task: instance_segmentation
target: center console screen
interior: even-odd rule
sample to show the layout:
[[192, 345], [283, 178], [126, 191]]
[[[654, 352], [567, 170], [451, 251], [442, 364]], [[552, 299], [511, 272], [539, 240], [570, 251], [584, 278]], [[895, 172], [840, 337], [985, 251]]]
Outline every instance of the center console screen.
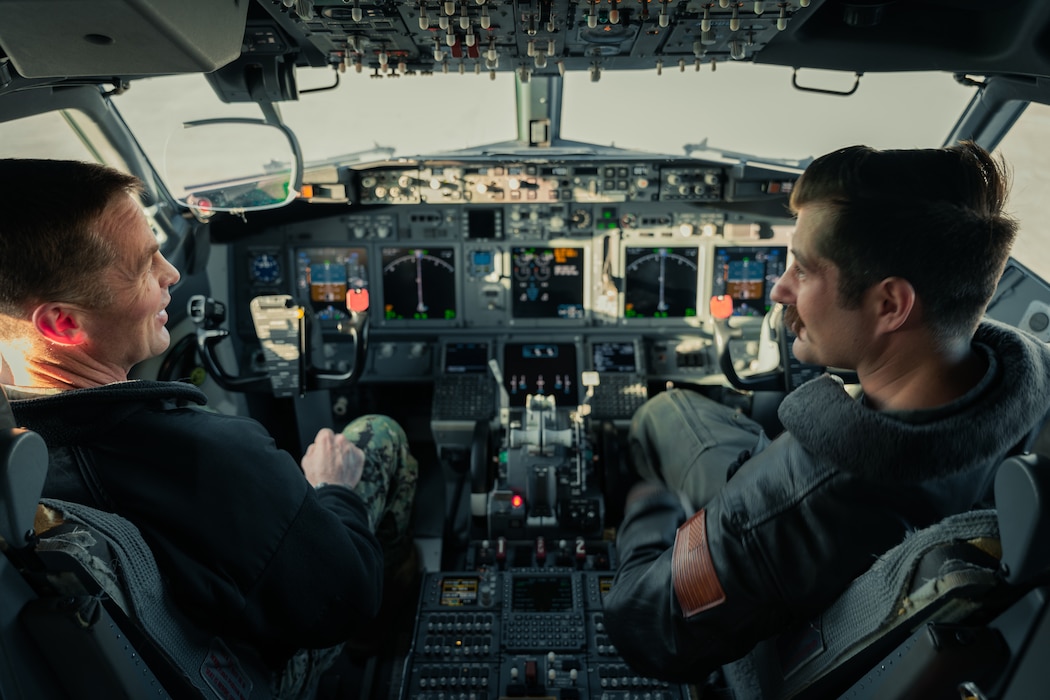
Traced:
[[512, 596], [511, 609], [516, 612], [565, 612], [573, 609], [572, 580], [567, 576], [525, 576], [519, 575], [514, 577], [511, 590]]
[[489, 355], [487, 342], [455, 342], [445, 345], [444, 363], [443, 368], [446, 374], [476, 374], [489, 372], [488, 361]]
[[697, 307], [698, 249], [683, 247], [626, 247], [625, 252], [625, 301], [624, 318], [673, 318], [696, 317]]
[[787, 246], [741, 246], [717, 248], [714, 255], [712, 296], [726, 296], [732, 299], [732, 316], [764, 316], [771, 308], [773, 303], [769, 297], [773, 287], [786, 268]]
[[584, 318], [584, 257], [582, 248], [513, 247], [511, 254], [513, 262], [512, 297], [512, 314], [514, 318], [556, 318], [579, 319]]
[[295, 255], [297, 297], [301, 303], [309, 303], [321, 323], [348, 319], [348, 311], [368, 311], [367, 250], [363, 248], [337, 247], [311, 247], [298, 249]]
[[638, 371], [636, 343], [630, 341], [595, 342], [592, 347], [592, 353], [593, 369], [600, 373], [634, 373]]
[[415, 248], [387, 247], [382, 249], [382, 266], [384, 318], [388, 320], [452, 320], [456, 318], [456, 297], [455, 256], [453, 247]]
[[439, 605], [445, 607], [460, 607], [474, 605], [478, 599], [479, 577], [472, 576], [444, 578], [441, 580]]
[[577, 379], [578, 374], [575, 345], [571, 343], [508, 343], [504, 349], [503, 373], [509, 396], [511, 406], [524, 406], [528, 394], [553, 395], [558, 406], [577, 405], [579, 398]]

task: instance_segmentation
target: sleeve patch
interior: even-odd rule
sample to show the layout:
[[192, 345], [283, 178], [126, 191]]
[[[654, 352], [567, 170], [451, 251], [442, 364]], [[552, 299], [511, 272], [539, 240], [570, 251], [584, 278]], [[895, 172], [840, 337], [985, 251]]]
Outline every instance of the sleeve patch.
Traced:
[[673, 584], [676, 596], [686, 618], [719, 605], [725, 601], [725, 595], [716, 573], [710, 552], [706, 531], [706, 510], [701, 509], [677, 530], [672, 559]]

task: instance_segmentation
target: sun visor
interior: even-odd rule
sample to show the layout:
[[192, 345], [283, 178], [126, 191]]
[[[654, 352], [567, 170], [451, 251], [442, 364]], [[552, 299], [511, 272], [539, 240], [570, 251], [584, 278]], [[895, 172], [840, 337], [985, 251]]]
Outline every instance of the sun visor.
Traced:
[[28, 78], [108, 76], [128, 76], [188, 72], [210, 72], [236, 59], [240, 54], [249, 0], [1, 0], [0, 5], [0, 46], [21, 76]]

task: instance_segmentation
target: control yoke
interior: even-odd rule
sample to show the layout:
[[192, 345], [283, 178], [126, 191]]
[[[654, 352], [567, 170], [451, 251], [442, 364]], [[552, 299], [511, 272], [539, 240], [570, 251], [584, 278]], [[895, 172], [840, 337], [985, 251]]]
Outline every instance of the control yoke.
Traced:
[[[234, 376], [225, 370], [217, 354], [217, 344], [229, 335], [229, 330], [221, 327], [226, 317], [225, 305], [209, 297], [194, 295], [188, 302], [188, 315], [197, 325], [197, 343], [198, 353], [205, 368], [215, 381], [224, 389], [241, 392], [267, 392], [279, 397], [302, 395], [309, 391], [346, 387], [356, 382], [365, 368], [369, 325], [367, 312], [351, 311], [349, 319], [341, 324], [338, 335], [345, 341], [337, 344], [326, 344], [312, 310], [296, 303], [290, 295], [267, 295], [253, 298], [250, 307], [257, 337], [263, 350], [262, 371]], [[349, 345], [349, 352], [342, 351], [341, 355], [349, 355], [349, 361], [342, 360], [346, 368], [335, 372], [320, 365], [327, 350]]]
[[758, 364], [763, 366], [772, 365], [773, 369], [762, 370], [752, 375], [742, 376], [737, 373], [730, 352], [730, 339], [742, 337], [740, 330], [729, 327], [728, 318], [732, 311], [731, 300], [727, 308], [723, 297], [712, 297], [711, 304], [716, 351], [720, 368], [728, 381], [733, 387], [746, 391], [764, 391], [789, 392], [806, 381], [827, 372], [842, 378], [846, 384], [856, 384], [859, 380], [855, 372], [836, 368], [828, 368], [802, 362], [795, 357], [792, 348], [794, 336], [784, 322], [782, 303], [775, 304], [763, 320], [759, 345]]
[[[711, 298], [710, 306], [713, 323], [716, 354], [720, 368], [727, 380], [733, 387], [745, 391], [785, 391], [787, 383], [785, 376], [786, 369], [781, 359], [773, 370], [762, 372], [748, 376], [742, 376], [736, 371], [730, 351], [730, 339], [742, 337], [741, 331], [730, 326], [728, 320], [732, 312], [732, 300], [727, 297], [716, 297]], [[760, 359], [763, 355], [761, 349], [771, 346], [777, 347], [777, 338], [783, 334], [783, 307], [778, 303], [766, 316], [763, 321], [760, 344]]]

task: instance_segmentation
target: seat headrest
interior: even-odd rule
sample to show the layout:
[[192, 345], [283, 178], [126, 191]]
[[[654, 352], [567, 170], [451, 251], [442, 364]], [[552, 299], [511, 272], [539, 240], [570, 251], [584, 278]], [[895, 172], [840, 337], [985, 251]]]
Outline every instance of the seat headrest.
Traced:
[[1008, 457], [997, 471], [994, 488], [1003, 555], [1002, 564], [1007, 581], [1014, 584], [1023, 583], [1050, 567], [1050, 549], [1044, 545], [1050, 532], [1050, 513], [1047, 509], [1047, 503], [1050, 498], [1050, 458], [1035, 453]]
[[10, 405], [2, 387], [0, 387], [0, 536], [10, 545], [16, 548], [22, 548], [29, 544], [37, 504], [40, 498], [48, 470], [48, 453], [46, 445], [41, 437], [32, 431], [17, 428]]

